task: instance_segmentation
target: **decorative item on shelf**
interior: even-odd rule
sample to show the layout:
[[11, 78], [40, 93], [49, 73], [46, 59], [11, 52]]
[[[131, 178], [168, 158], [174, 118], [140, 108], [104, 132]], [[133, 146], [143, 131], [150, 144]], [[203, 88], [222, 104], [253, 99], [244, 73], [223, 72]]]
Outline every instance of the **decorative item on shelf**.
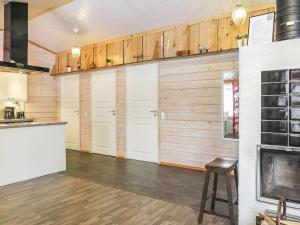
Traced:
[[160, 57], [163, 58], [164, 58], [164, 33], [166, 32], [162, 32], [160, 43]]
[[79, 59], [77, 66], [77, 70], [80, 71], [81, 70], [81, 66], [80, 61]]
[[190, 54], [190, 50], [180, 50], [182, 51], [177, 51], [176, 54], [176, 56], [186, 56]]
[[159, 47], [159, 43], [158, 39], [155, 43], [155, 47], [153, 53], [152, 59], [155, 59], [160, 58], [159, 52], [160, 54]]
[[238, 36], [235, 37], [237, 42], [237, 47], [239, 48], [243, 46], [243, 36], [236, 35]]
[[240, 3], [236, 5], [233, 11], [232, 15], [232, 19], [234, 23], [236, 26], [240, 26], [244, 24], [246, 20], [247, 14], [245, 7]]
[[199, 53], [202, 54], [203, 53], [207, 53], [208, 51], [208, 47], [204, 46], [201, 46], [199, 43], [198, 47]]
[[143, 61], [143, 54], [138, 55], [137, 56], [135, 55], [132, 57], [135, 59], [137, 59], [137, 62]]
[[94, 50], [95, 52], [95, 47], [93, 44], [92, 49], [92, 62], [90, 66], [90, 69], [95, 69], [96, 67], [95, 58], [95, 54]]
[[239, 48], [243, 46], [247, 46], [248, 40], [248, 34], [245, 34], [241, 36], [239, 35], [238, 34], [235, 38], [237, 42], [237, 47]]
[[166, 49], [164, 51], [164, 57], [169, 57], [170, 41], [171, 40], [168, 40], [166, 45]]
[[111, 66], [112, 64], [112, 60], [110, 58], [106, 58], [106, 62], [107, 66]]
[[68, 63], [67, 68], [67, 72], [71, 72], [71, 67]]
[[245, 34], [241, 37], [243, 37], [243, 46], [247, 46], [248, 44], [248, 34]]
[[[75, 44], [72, 49], [72, 54], [73, 58], [78, 59], [80, 56], [81, 51], [78, 44]], [[78, 28], [74, 28], [75, 38], [76, 38], [79, 32], [79, 29]], [[76, 40], [75, 43], [77, 42]]]

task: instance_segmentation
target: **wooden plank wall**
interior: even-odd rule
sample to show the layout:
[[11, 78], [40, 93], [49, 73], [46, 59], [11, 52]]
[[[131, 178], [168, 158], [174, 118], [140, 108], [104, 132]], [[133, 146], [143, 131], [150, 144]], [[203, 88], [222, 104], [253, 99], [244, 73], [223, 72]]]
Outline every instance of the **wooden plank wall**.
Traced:
[[91, 98], [91, 73], [87, 72], [88, 73], [82, 73], [79, 75], [80, 105], [80, 150], [82, 151], [89, 152], [91, 151], [92, 137], [92, 120], [91, 109], [92, 105]]
[[117, 121], [117, 157], [124, 158], [126, 157], [126, 105], [126, 67], [122, 67], [117, 69]]
[[[26, 117], [31, 118], [37, 121], [59, 121], [59, 101], [60, 79], [56, 78], [48, 74], [42, 73], [44, 74], [32, 75], [28, 75], [28, 100], [25, 105], [25, 109]], [[51, 68], [53, 67], [55, 60], [55, 55], [33, 45], [29, 43], [29, 54], [28, 61], [29, 59], [29, 64]]]
[[165, 113], [165, 119], [160, 121], [160, 160], [162, 164], [170, 164], [187, 165], [193, 167], [203, 167], [206, 162], [216, 157], [238, 157], [238, 141], [222, 140], [222, 71], [238, 70], [238, 53], [227, 54], [181, 60], [176, 60], [160, 62], [159, 97], [159, 103], [160, 111]]
[[40, 74], [36, 75], [28, 75], [28, 100], [25, 105], [25, 109], [26, 117], [34, 119], [36, 121], [59, 121], [59, 94], [60, 84], [59, 79], [56, 79], [48, 74]]

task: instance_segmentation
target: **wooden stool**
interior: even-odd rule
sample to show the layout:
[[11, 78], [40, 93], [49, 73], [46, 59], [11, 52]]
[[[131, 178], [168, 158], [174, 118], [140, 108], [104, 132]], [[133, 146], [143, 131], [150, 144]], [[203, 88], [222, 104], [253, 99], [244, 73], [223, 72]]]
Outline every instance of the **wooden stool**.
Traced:
[[[221, 217], [230, 219], [230, 225], [235, 225], [234, 216], [234, 206], [238, 201], [238, 197], [233, 201], [232, 193], [231, 178], [231, 172], [234, 171], [237, 194], [238, 195], [238, 174], [237, 165], [238, 161], [236, 160], [224, 158], [217, 158], [205, 165], [206, 170], [207, 170], [205, 178], [204, 188], [203, 190], [199, 216], [198, 220], [198, 224], [202, 224], [203, 218], [204, 213], [205, 213]], [[226, 176], [227, 188], [227, 192], [228, 200], [216, 198], [218, 179], [218, 174], [222, 174]], [[214, 212], [215, 206], [215, 201], [228, 202], [229, 212], [229, 216], [220, 214]], [[207, 193], [209, 184], [210, 176], [212, 172], [214, 175], [214, 179], [212, 196], [211, 211], [205, 210], [205, 205], [210, 196], [207, 197]]]

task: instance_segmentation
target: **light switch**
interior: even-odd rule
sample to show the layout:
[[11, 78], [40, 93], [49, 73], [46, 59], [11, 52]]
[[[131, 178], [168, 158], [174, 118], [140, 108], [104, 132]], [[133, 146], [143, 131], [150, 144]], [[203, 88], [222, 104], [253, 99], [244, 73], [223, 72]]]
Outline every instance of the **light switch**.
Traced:
[[160, 114], [161, 120], [163, 120], [165, 119], [165, 112], [161, 112], [161, 116]]

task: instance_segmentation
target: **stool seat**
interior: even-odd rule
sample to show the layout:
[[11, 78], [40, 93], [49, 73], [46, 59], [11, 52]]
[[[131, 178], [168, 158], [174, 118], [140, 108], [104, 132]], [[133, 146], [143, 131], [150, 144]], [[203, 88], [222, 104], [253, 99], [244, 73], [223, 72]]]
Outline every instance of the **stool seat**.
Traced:
[[237, 160], [226, 158], [217, 158], [205, 165], [206, 170], [207, 169], [213, 169], [217, 168], [220, 169], [224, 169], [226, 171], [230, 170], [230, 171], [234, 169], [238, 162]]

